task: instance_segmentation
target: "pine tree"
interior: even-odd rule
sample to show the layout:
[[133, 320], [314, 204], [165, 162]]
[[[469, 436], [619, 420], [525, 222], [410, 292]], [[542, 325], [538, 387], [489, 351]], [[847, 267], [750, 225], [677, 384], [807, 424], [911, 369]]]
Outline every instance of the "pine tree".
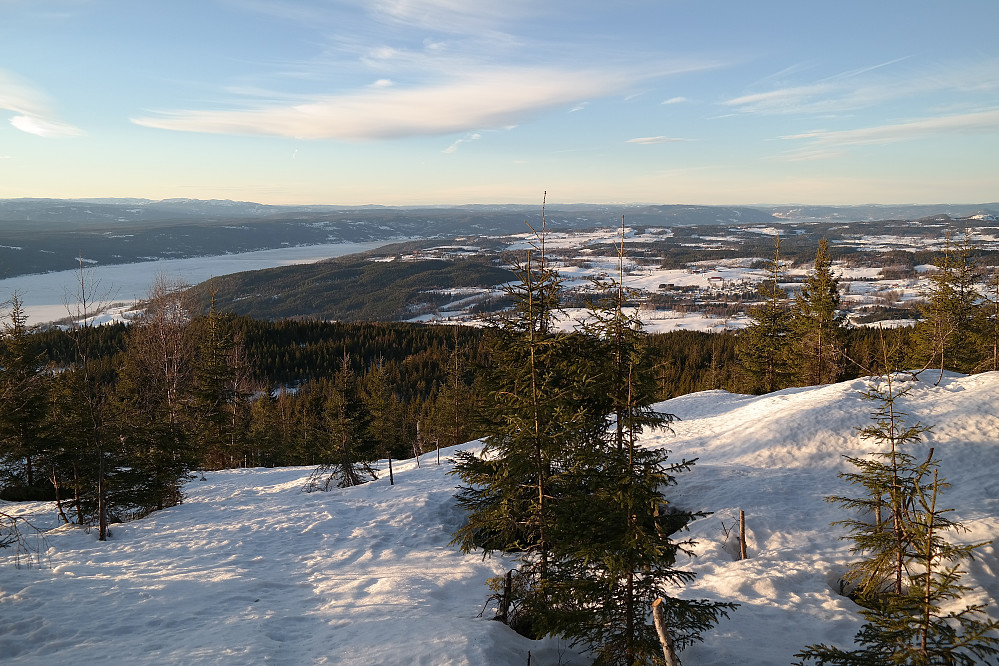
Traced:
[[78, 522], [98, 526], [98, 541], [106, 541], [110, 533], [109, 527], [113, 509], [112, 489], [115, 472], [122, 470], [119, 449], [115, 444], [109, 422], [109, 390], [115, 383], [115, 369], [95, 354], [94, 320], [108, 299], [96, 277], [86, 270], [81, 258], [79, 262], [77, 303], [71, 315], [73, 322], [70, 332], [74, 350], [74, 364], [59, 377], [57, 396], [67, 417], [58, 428], [71, 465]]
[[393, 390], [393, 380], [383, 358], [379, 358], [364, 378], [363, 397], [367, 408], [371, 416], [371, 435], [380, 454], [387, 454], [397, 458], [404, 457], [408, 452], [408, 445], [406, 439], [406, 425], [404, 419], [404, 410], [397, 392]]
[[972, 340], [979, 295], [976, 288], [978, 269], [974, 255], [976, 249], [966, 230], [959, 245], [954, 243], [952, 234], [948, 233], [943, 254], [934, 263], [937, 269], [928, 276], [930, 283], [924, 294], [925, 301], [920, 307], [922, 319], [916, 326], [914, 343], [920, 360], [925, 360], [924, 368], [939, 366], [938, 384], [945, 369], [969, 373], [974, 367], [976, 346]]
[[799, 364], [799, 376], [808, 386], [835, 382], [840, 378], [843, 366], [843, 316], [838, 310], [840, 303], [837, 280], [831, 271], [832, 261], [828, 251], [828, 242], [823, 238], [819, 243], [813, 268], [796, 297], [793, 318], [793, 329], [797, 337]]
[[671, 536], [705, 513], [672, 510], [663, 491], [677, 484], [676, 476], [692, 467], [695, 460], [668, 461], [669, 450], [639, 448], [637, 438], [646, 429], [668, 428], [675, 416], [654, 410], [655, 380], [647, 357], [641, 320], [624, 310], [629, 296], [624, 286], [624, 220], [617, 278], [594, 281], [602, 300], [591, 306], [591, 319], [583, 328], [604, 365], [598, 390], [606, 402], [596, 401], [593, 407], [609, 416], [593, 446], [578, 448], [567, 474], [577, 491], [567, 494], [563, 504], [566, 532], [559, 535], [556, 551], [570, 582], [562, 587], [561, 605], [575, 610], [564, 615], [559, 632], [591, 646], [599, 664], [654, 664], [663, 653], [658, 636], [647, 615], [654, 600], [662, 599], [674, 644], [680, 649], [697, 640], [735, 605], [701, 600], [678, 599], [670, 592], [694, 579], [695, 573], [675, 568], [678, 554], [693, 555], [690, 541], [675, 541]]
[[875, 599], [884, 594], [901, 596], [905, 583], [905, 566], [911, 547], [912, 508], [920, 469], [911, 451], [913, 446], [921, 440], [921, 434], [930, 428], [918, 423], [905, 425], [906, 413], [899, 408], [900, 401], [909, 393], [909, 387], [899, 389], [900, 378], [892, 373], [891, 353], [885, 349], [884, 356], [886, 370], [882, 380], [870, 387], [864, 397], [878, 404], [872, 416], [876, 423], [859, 430], [861, 438], [874, 441], [878, 448], [865, 457], [846, 457], [859, 471], [840, 474], [842, 478], [866, 491], [859, 499], [835, 496], [826, 499], [858, 513], [858, 517], [838, 522], [847, 527], [855, 546], [850, 550], [867, 556], [852, 567], [844, 579], [856, 584], [858, 599]]
[[786, 306], [786, 293], [780, 285], [784, 275], [784, 268], [780, 254], [780, 236], [776, 235], [774, 243], [774, 257], [767, 265], [767, 278], [759, 285], [759, 293], [764, 300], [762, 304], [748, 310], [752, 323], [738, 335], [738, 356], [741, 368], [748, 377], [751, 390], [756, 393], [768, 393], [790, 386], [796, 373], [793, 358], [792, 329], [791, 315]]
[[47, 363], [45, 355], [34, 350], [20, 295], [15, 292], [9, 301], [9, 320], [0, 332], [0, 403], [3, 407], [0, 411], [0, 456], [5, 472], [15, 477], [5, 483], [34, 487], [46, 477], [45, 471], [37, 472], [37, 461], [46, 446], [43, 425], [46, 408], [47, 379], [45, 373]]
[[896, 405], [909, 389], [898, 389], [887, 351], [883, 351], [886, 369], [882, 384], [873, 387], [866, 396], [879, 402], [874, 414], [875, 424], [861, 430], [861, 436], [872, 438], [881, 446], [867, 458], [848, 458], [860, 471], [840, 476], [866, 490], [861, 498], [832, 497], [827, 499], [859, 513], [857, 517], [838, 522], [847, 525], [854, 543], [852, 551], [866, 556], [845, 577], [857, 583], [855, 599], [866, 608], [862, 612], [866, 622], [854, 639], [860, 649], [846, 650], [822, 644], [809, 646], [795, 655], [804, 663], [873, 666], [883, 664], [922, 666], [949, 664], [972, 666], [985, 657], [999, 655], [999, 640], [993, 635], [999, 624], [983, 615], [984, 605], [972, 605], [958, 611], [945, 611], [943, 606], [958, 601], [969, 589], [961, 584], [960, 562], [974, 559], [974, 551], [987, 543], [956, 545], [944, 539], [943, 533], [964, 529], [947, 515], [951, 510], [938, 508], [939, 492], [948, 485], [939, 479], [933, 448], [921, 464], [910, 451], [929, 427], [904, 425], [905, 415]]
[[191, 323], [196, 341], [192, 386], [187, 404], [192, 416], [191, 421], [195, 437], [199, 443], [202, 463], [206, 468], [217, 469], [246, 464], [248, 453], [245, 444], [248, 431], [251, 388], [251, 373], [244, 346], [242, 334], [234, 330], [232, 317], [217, 310], [213, 299], [208, 314]]
[[975, 372], [999, 370], [999, 268], [994, 268], [992, 273], [987, 282], [983, 297], [978, 309], [974, 340], [975, 344], [979, 351], [980, 360], [974, 369]]
[[117, 434], [130, 459], [135, 474], [144, 476], [140, 483], [144, 490], [145, 499], [139, 503], [151, 510], [179, 504], [182, 498], [181, 486], [196, 461], [184, 413], [183, 402], [191, 387], [194, 348], [188, 329], [190, 318], [181, 301], [181, 293], [186, 286], [160, 277], [155, 280], [142, 313], [129, 327], [119, 375], [112, 401], [118, 426]]
[[251, 404], [249, 430], [247, 440], [251, 451], [250, 456], [250, 465], [255, 466], [273, 466], [279, 464], [288, 464], [285, 448], [287, 441], [283, 436], [281, 417], [278, 399], [274, 397], [272, 389], [268, 388], [253, 399]]
[[[951, 510], [938, 508], [939, 492], [948, 486], [939, 476], [932, 448], [928, 460], [917, 468], [908, 526], [910, 542], [905, 561], [908, 585], [899, 593], [891, 593], [872, 600], [862, 614], [867, 621], [856, 635], [855, 642], [861, 648], [850, 651], [822, 644], [809, 646], [794, 656], [802, 658], [799, 665], [813, 660], [816, 664], [877, 666], [884, 664], [927, 666], [942, 664], [961, 666], [974, 666], [999, 655], [999, 622], [987, 617], [984, 604], [969, 605], [959, 610], [945, 610], [944, 606], [956, 603], [971, 589], [960, 582], [965, 572], [960, 569], [960, 562], [975, 559], [975, 551], [990, 542], [957, 545], [945, 540], [943, 533], [963, 530], [961, 524], [950, 520], [947, 515]], [[931, 470], [933, 481], [927, 481]]]
[[518, 553], [517, 601], [507, 620], [520, 631], [536, 637], [559, 631], [561, 627], [560, 609], [555, 604], [556, 590], [569, 576], [556, 559], [557, 535], [561, 530], [559, 506], [567, 490], [565, 472], [575, 451], [590, 444], [600, 436], [604, 415], [588, 409], [581, 399], [592, 392], [592, 371], [585, 367], [589, 361], [579, 350], [579, 341], [556, 329], [554, 320], [560, 304], [561, 279], [545, 255], [546, 230], [544, 215], [533, 246], [524, 259], [511, 264], [517, 280], [505, 287], [506, 295], [515, 305], [492, 320], [491, 368], [485, 414], [488, 433], [480, 455], [458, 452], [454, 471], [464, 482], [457, 495], [458, 503], [468, 511], [468, 521], [454, 535], [454, 541], [465, 553], [480, 547], [486, 555], [497, 551]]
[[332, 382], [326, 384], [322, 415], [317, 424], [317, 443], [318, 465], [306, 482], [306, 491], [322, 490], [327, 491], [334, 487], [349, 487], [356, 486], [377, 477], [373, 466], [375, 458], [375, 444], [370, 432], [371, 416], [362, 400], [356, 376], [351, 368], [349, 356], [344, 355], [340, 369]]
[[448, 447], [463, 443], [471, 439], [473, 415], [472, 392], [464, 377], [465, 362], [460, 353], [456, 336], [448, 356], [446, 365], [445, 380], [431, 403], [430, 418], [425, 421], [431, 425], [426, 435], [441, 447]]

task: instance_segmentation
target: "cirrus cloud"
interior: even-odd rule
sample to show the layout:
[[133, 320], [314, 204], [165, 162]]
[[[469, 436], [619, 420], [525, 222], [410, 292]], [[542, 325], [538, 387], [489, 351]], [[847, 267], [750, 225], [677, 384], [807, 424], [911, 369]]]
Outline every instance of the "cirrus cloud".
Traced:
[[77, 136], [83, 134], [83, 131], [69, 124], [55, 120], [45, 96], [30, 85], [12, 74], [0, 69], [0, 108], [17, 114], [10, 119], [10, 124], [18, 130], [38, 136], [48, 138]]
[[548, 109], [617, 93], [644, 75], [613, 71], [583, 71], [543, 68], [514, 67], [479, 70], [448, 81], [416, 87], [395, 86], [368, 88], [347, 94], [323, 96], [298, 104], [265, 106], [247, 109], [171, 111], [132, 119], [134, 123], [146, 127], [179, 131], [292, 137], [302, 139], [332, 139], [358, 141], [447, 134], [508, 127]]
[[630, 143], [645, 145], [667, 143], [688, 142], [690, 139], [661, 136], [654, 136], [650, 137], [640, 137], [629, 139], [625, 142]]
[[918, 139], [937, 135], [978, 134], [982, 133], [999, 134], [999, 108], [976, 112], [912, 120], [907, 122], [844, 130], [818, 130], [780, 137], [785, 140], [804, 142], [802, 146], [786, 155], [786, 159], [797, 161], [821, 159], [840, 155], [843, 148], [851, 146], [887, 144]]

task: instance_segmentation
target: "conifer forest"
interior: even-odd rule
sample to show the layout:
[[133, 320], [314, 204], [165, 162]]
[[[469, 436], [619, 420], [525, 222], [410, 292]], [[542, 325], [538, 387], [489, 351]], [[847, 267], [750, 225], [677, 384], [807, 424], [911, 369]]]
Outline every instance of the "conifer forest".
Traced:
[[[0, 355], [0, 547], [29, 553], [32, 525], [7, 508], [22, 502], [49, 502], [61, 525], [86, 529], [98, 542], [113, 541], [119, 528], [185, 502], [188, 486], [213, 471], [307, 466], [304, 493], [327, 493], [393, 477], [393, 464], [429, 465], [445, 453], [461, 519], [447, 534], [449, 550], [502, 560], [503, 570], [482, 580], [481, 598], [498, 620], [529, 641], [556, 637], [600, 665], [673, 664], [742, 611], [738, 601], [682, 593], [698, 576], [686, 563], [697, 554], [688, 527], [715, 509], [673, 500], [699, 462], [682, 450], [642, 445], [642, 434], [671, 434], [685, 417], [660, 407], [700, 391], [761, 396], [789, 389], [863, 380], [871, 422], [857, 431], [867, 451], [845, 457], [841, 492], [825, 497], [843, 516], [826, 530], [843, 534], [855, 559], [840, 581], [840, 593], [858, 606], [864, 622], [850, 646], [801, 642], [797, 664], [997, 664], [999, 627], [984, 602], [961, 603], [972, 589], [961, 583], [968, 564], [992, 547], [989, 541], [953, 540], [964, 529], [947, 504], [949, 482], [939, 472], [947, 451], [921, 445], [933, 427], [905, 411], [913, 379], [932, 386], [955, 374], [969, 375], [999, 371], [999, 308], [995, 274], [987, 277], [968, 238], [955, 239], [936, 255], [916, 325], [891, 328], [850, 326], [845, 319], [829, 244], [819, 241], [806, 278], [793, 294], [786, 291], [781, 237], [776, 235], [746, 328], [736, 331], [647, 333], [625, 279], [626, 245], [617, 243], [617, 271], [595, 278], [574, 326], [559, 325], [569, 297], [546, 249], [548, 231], [541, 225], [526, 250], [508, 255], [501, 307], [482, 316], [478, 326], [383, 322], [333, 322], [307, 318], [262, 320], [222, 311], [214, 297], [159, 278], [130, 323], [95, 325], [88, 320], [85, 278], [80, 316], [66, 327], [33, 327], [16, 292], [6, 304]], [[480, 448], [454, 449], [476, 439]]]

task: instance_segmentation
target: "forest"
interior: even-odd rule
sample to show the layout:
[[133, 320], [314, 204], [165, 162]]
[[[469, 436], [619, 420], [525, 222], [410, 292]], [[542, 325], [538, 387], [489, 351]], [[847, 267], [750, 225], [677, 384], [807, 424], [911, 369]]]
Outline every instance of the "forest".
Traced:
[[[462, 483], [457, 500], [470, 517], [453, 542], [465, 551], [518, 553], [516, 574], [493, 583], [502, 619], [527, 636], [561, 635], [590, 645], [603, 664], [651, 663], [662, 641], [644, 611], [660, 598], [678, 650], [698, 640], [703, 631], [737, 609], [728, 602], [672, 598], [667, 590], [693, 575], [672, 566], [686, 543], [673, 537], [701, 513], [672, 511], [665, 493], [696, 462], [635, 446], [642, 430], [668, 428], [675, 417], [654, 411], [656, 401], [710, 388], [756, 394], [896, 371], [919, 371], [927, 381], [946, 370], [970, 373], [999, 369], [999, 283], [979, 294], [974, 254], [960, 244], [939, 255], [917, 327], [887, 330], [844, 327], [827, 246], [821, 243], [806, 284], [793, 299], [781, 289], [783, 264], [779, 237], [749, 327], [737, 333], [707, 334], [687, 332], [647, 335], [625, 309], [628, 297], [622, 278], [604, 278], [590, 306], [591, 318], [570, 332], [553, 325], [562, 300], [559, 275], [546, 262], [542, 247], [522, 254], [511, 267], [516, 277], [504, 294], [513, 306], [486, 319], [483, 328], [296, 320], [264, 321], [228, 314], [211, 299], [205, 309], [178, 285], [162, 280], [154, 286], [141, 317], [129, 325], [93, 326], [82, 321], [66, 330], [34, 331], [13, 294], [0, 346], [0, 494], [1, 498], [53, 500], [63, 522], [93, 528], [102, 542], [118, 524], [182, 502], [185, 482], [205, 470], [295, 465], [316, 466], [307, 490], [357, 485], [375, 476], [374, 460], [408, 457], [482, 437], [488, 456], [459, 455], [455, 470]], [[895, 535], [937, 512], [926, 495], [932, 464], [893, 459], [891, 473], [906, 480], [905, 498], [887, 493], [884, 508]], [[859, 593], [876, 617], [914, 617], [928, 606], [902, 605], [902, 585], [887, 590], [882, 566]], [[913, 560], [927, 537], [885, 549], [891, 557]], [[904, 441], [891, 418], [870, 437], [895, 444]], [[868, 663], [835, 660], [832, 651], [819, 645], [801, 654], [820, 663]], [[934, 584], [932, 552], [917, 583]], [[858, 480], [867, 489], [885, 482], [876, 475]], [[897, 395], [890, 386], [881, 401], [889, 406]]]

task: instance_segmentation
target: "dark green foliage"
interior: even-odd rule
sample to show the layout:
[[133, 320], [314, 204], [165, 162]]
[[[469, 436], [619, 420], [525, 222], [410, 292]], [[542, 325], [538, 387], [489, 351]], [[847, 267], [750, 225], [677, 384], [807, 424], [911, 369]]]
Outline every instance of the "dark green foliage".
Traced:
[[349, 358], [345, 356], [339, 371], [332, 381], [321, 383], [319, 388], [323, 399], [322, 412], [310, 422], [315, 435], [315, 453], [318, 465], [306, 483], [306, 491], [322, 490], [327, 491], [334, 487], [349, 487], [356, 486], [376, 477], [373, 462], [377, 458], [375, 441], [370, 430], [371, 414], [362, 400], [357, 378], [350, 367]]
[[[260, 319], [272, 319], [290, 315], [344, 321], [389, 321], [410, 319], [454, 300], [445, 290], [462, 287], [490, 287], [510, 280], [510, 274], [487, 257], [451, 261], [427, 260], [376, 262], [364, 256], [329, 260], [309, 265], [291, 266], [229, 275], [212, 281], [217, 307], [227, 311]], [[203, 308], [207, 306], [212, 296], [206, 284], [193, 288], [192, 298]]]
[[798, 349], [799, 376], [804, 384], [813, 385], [836, 382], [839, 378], [846, 361], [843, 357], [843, 316], [838, 310], [840, 303], [837, 280], [831, 272], [832, 261], [828, 249], [828, 243], [824, 238], [819, 244], [813, 268], [795, 299], [795, 306], [793, 314], [793, 327]]
[[827, 499], [856, 512], [858, 517], [842, 521], [855, 544], [851, 551], [867, 556], [847, 572], [846, 579], [856, 584], [858, 598], [875, 599], [884, 594], [901, 595], [905, 584], [905, 565], [912, 547], [910, 528], [913, 518], [911, 513], [919, 477], [926, 471], [915, 460], [912, 449], [928, 428], [920, 424], [905, 425], [906, 414], [899, 409], [899, 401], [908, 393], [909, 387], [898, 389], [901, 378], [892, 375], [890, 371], [884, 375], [883, 383], [872, 385], [864, 397], [877, 402], [877, 407], [872, 416], [876, 423], [860, 430], [861, 438], [873, 440], [877, 448], [864, 458], [846, 457], [859, 471], [840, 475], [848, 482], [863, 489], [865, 493], [858, 498], [835, 496]]
[[195, 434], [187, 417], [185, 401], [192, 388], [195, 347], [188, 328], [189, 315], [180, 298], [181, 285], [170, 285], [158, 279], [142, 316], [133, 321], [126, 335], [125, 350], [119, 357], [118, 378], [112, 400], [118, 437], [123, 447], [127, 448], [134, 468], [148, 476], [143, 486], [143, 506], [159, 509], [181, 502], [180, 485], [198, 461], [192, 440]]
[[241, 335], [236, 334], [231, 316], [220, 312], [212, 307], [207, 315], [192, 322], [196, 347], [194, 355], [192, 384], [188, 401], [194, 435], [200, 441], [202, 465], [209, 469], [219, 469], [247, 464], [249, 454], [246, 439], [249, 421], [252, 371], [247, 359]]
[[792, 318], [786, 304], [786, 294], [780, 284], [785, 274], [780, 252], [781, 246], [780, 236], [776, 236], [774, 243], [774, 258], [767, 263], [768, 278], [760, 285], [759, 291], [764, 303], [748, 310], [753, 323], [738, 334], [738, 357], [741, 368], [753, 393], [768, 393], [793, 385], [795, 372], [792, 338]]
[[977, 348], [973, 341], [976, 315], [976, 303], [979, 297], [976, 288], [978, 273], [975, 249], [966, 231], [960, 244], [952, 243], [952, 236], [948, 234], [944, 252], [934, 263], [937, 270], [929, 274], [930, 285], [924, 295], [925, 303], [920, 308], [923, 318], [916, 326], [915, 337], [916, 359], [926, 362], [923, 367], [940, 367], [940, 378], [945, 368], [969, 373], [975, 367]]
[[0, 481], [0, 486], [16, 486], [31, 491], [43, 483], [47, 475], [44, 469], [37, 469], [40, 456], [45, 448], [45, 433], [43, 429], [48, 379], [46, 375], [47, 361], [45, 354], [36, 348], [19, 295], [15, 293], [10, 300], [9, 320], [0, 331], [0, 443], [0, 470], [6, 478]]
[[999, 370], [999, 270], [993, 269], [982, 295], [983, 299], [979, 309], [973, 339], [974, 344], [979, 351], [979, 361], [974, 371], [994, 371]]
[[[560, 632], [592, 647], [599, 664], [639, 664], [656, 662], [662, 650], [655, 628], [648, 620], [648, 611], [654, 600], [662, 598], [670, 631], [678, 650], [696, 641], [735, 606], [703, 600], [680, 600], [670, 593], [694, 579], [695, 573], [675, 568], [678, 553], [692, 555], [690, 541], [676, 541], [670, 536], [706, 513], [673, 510], [664, 492], [678, 482], [675, 476], [692, 468], [694, 460], [669, 461], [669, 450], [637, 447], [637, 437], [645, 430], [669, 427], [675, 416], [654, 411], [655, 389], [640, 319], [623, 311], [629, 296], [623, 284], [623, 242], [619, 249], [619, 278], [595, 281], [601, 298], [591, 306], [590, 321], [583, 326], [583, 333], [594, 341], [602, 366], [596, 388], [608, 403], [602, 437], [593, 445], [579, 448], [567, 473], [575, 486], [586, 490], [569, 494], [562, 507], [572, 531], [562, 537], [564, 558], [569, 571], [563, 606], [574, 608]], [[606, 409], [600, 400], [595, 401], [591, 408]]]
[[948, 486], [939, 478], [933, 448], [921, 463], [911, 450], [928, 428], [917, 423], [908, 427], [897, 403], [909, 389], [899, 389], [890, 353], [884, 348], [885, 375], [880, 383], [872, 387], [866, 396], [879, 403], [873, 415], [875, 423], [861, 430], [861, 436], [875, 441], [879, 447], [866, 458], [848, 458], [859, 470], [842, 476], [865, 492], [859, 498], [829, 497], [857, 515], [839, 523], [847, 526], [854, 545], [851, 550], [865, 557], [854, 565], [845, 577], [857, 585], [854, 593], [866, 622], [854, 639], [859, 648], [850, 651], [822, 644], [809, 646], [797, 654], [801, 664], [869, 665], [892, 664], [919, 666], [954, 664], [971, 666], [999, 654], [999, 622], [988, 619], [981, 604], [953, 611], [943, 609], [959, 601], [969, 588], [961, 584], [960, 562], [974, 559], [974, 551], [987, 543], [956, 545], [946, 540], [943, 534], [964, 529], [948, 517], [951, 510], [938, 508], [939, 492]]
[[[552, 321], [559, 304], [559, 278], [544, 262], [544, 232], [538, 236], [537, 254], [530, 253], [514, 268], [520, 280], [509, 288], [516, 307], [497, 321], [486, 410], [491, 417], [481, 457], [460, 451], [454, 472], [466, 483], [459, 490], [457, 502], [469, 511], [467, 523], [455, 533], [454, 540], [466, 553], [476, 548], [517, 554], [518, 563], [511, 590], [501, 592], [502, 619], [528, 636], [559, 635], [590, 646], [601, 664], [650, 664], [661, 651], [655, 631], [647, 618], [652, 600], [663, 597], [675, 640], [680, 648], [696, 640], [731, 608], [730, 604], [674, 599], [670, 590], [693, 579], [694, 573], [673, 568], [679, 551], [687, 554], [689, 543], [672, 541], [668, 536], [702, 513], [669, 512], [664, 492], [694, 461], [667, 462], [668, 451], [637, 448], [634, 442], [643, 429], [667, 426], [672, 417], [650, 409], [656, 390], [637, 321], [623, 314], [625, 292], [619, 281], [602, 283], [605, 299], [592, 313], [593, 320], [574, 335], [556, 331]], [[490, 586], [499, 593], [504, 581], [493, 580]]]

